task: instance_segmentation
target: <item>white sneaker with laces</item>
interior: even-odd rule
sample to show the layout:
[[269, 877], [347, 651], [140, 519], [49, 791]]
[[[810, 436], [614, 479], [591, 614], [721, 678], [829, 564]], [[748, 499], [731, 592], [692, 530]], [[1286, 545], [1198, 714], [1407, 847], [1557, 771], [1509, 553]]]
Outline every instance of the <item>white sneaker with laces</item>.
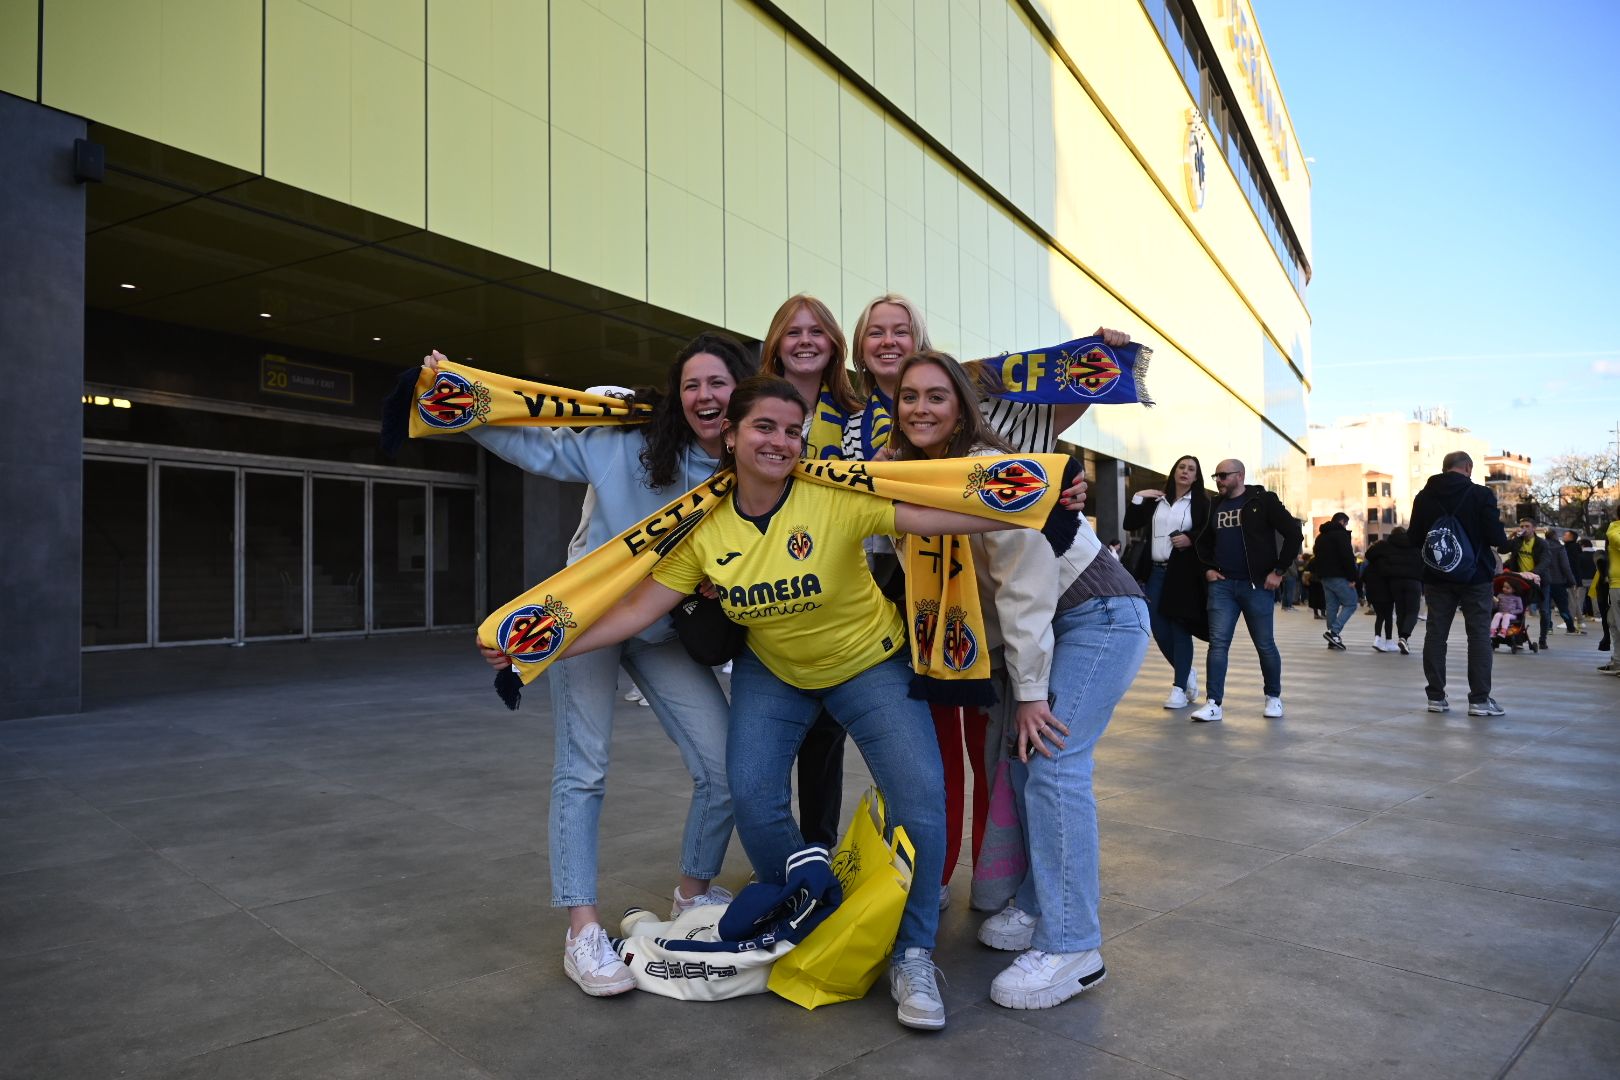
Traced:
[[635, 988], [634, 976], [614, 951], [607, 936], [599, 924], [591, 923], [577, 937], [571, 933], [565, 934], [564, 972], [589, 996], [611, 996], [627, 992]]
[[1190, 718], [1192, 722], [1219, 722], [1223, 719], [1221, 703], [1209, 700], [1203, 707], [1192, 713]]
[[1267, 696], [1265, 702], [1263, 714], [1264, 718], [1282, 718], [1284, 714], [1282, 701], [1280, 697], [1271, 696]]
[[1384, 652], [1384, 640], [1380, 635], [1375, 635], [1371, 646], [1374, 651]]
[[989, 947], [1005, 951], [1020, 951], [1029, 949], [1038, 918], [1023, 911], [1010, 902], [1002, 911], [991, 916], [982, 923], [977, 934], [978, 940]]
[[1164, 703], [1163, 708], [1172, 710], [1187, 707], [1191, 702], [1186, 692], [1180, 687], [1173, 687]]
[[1197, 700], [1198, 680], [1196, 670], [1190, 670], [1185, 686], [1185, 693], [1189, 703]]
[[1066, 954], [1044, 952], [1032, 949], [1021, 955], [992, 981], [990, 996], [995, 1003], [1007, 1008], [1023, 1010], [1052, 1008], [1106, 979], [1106, 970], [1099, 951], [1092, 950]]
[[1403, 655], [1409, 655], [1410, 651], [1408, 639], [1403, 637], [1399, 639], [1396, 646], [1399, 653]]
[[939, 969], [933, 963], [930, 950], [912, 947], [905, 950], [901, 958], [891, 962], [890, 975], [891, 995], [898, 1005], [897, 1018], [903, 1026], [924, 1030], [941, 1030], [946, 1024], [945, 1010], [936, 980]]
[[696, 907], [728, 904], [735, 898], [731, 892], [721, 887], [711, 884], [706, 892], [691, 898], [684, 897], [678, 885], [673, 892], [673, 902], [670, 915], [671, 921], [681, 914]]

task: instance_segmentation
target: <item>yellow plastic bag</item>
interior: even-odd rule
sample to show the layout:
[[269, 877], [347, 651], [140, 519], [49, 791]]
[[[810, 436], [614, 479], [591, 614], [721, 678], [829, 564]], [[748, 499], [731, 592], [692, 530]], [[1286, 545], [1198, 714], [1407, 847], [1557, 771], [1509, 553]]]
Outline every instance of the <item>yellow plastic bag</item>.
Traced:
[[842, 885], [843, 900], [837, 909], [794, 949], [775, 962], [767, 987], [773, 992], [808, 1009], [863, 997], [888, 965], [911, 884], [916, 851], [902, 827], [895, 827], [892, 841], [884, 840], [884, 804], [875, 787], [865, 794], [831, 864]]

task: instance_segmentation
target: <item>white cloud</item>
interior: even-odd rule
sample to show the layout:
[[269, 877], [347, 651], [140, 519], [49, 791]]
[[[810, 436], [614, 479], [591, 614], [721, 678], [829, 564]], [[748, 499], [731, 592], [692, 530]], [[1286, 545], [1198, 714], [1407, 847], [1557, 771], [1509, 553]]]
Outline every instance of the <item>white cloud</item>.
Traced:
[[1592, 373], [1601, 376], [1620, 376], [1620, 360], [1596, 360], [1591, 366]]

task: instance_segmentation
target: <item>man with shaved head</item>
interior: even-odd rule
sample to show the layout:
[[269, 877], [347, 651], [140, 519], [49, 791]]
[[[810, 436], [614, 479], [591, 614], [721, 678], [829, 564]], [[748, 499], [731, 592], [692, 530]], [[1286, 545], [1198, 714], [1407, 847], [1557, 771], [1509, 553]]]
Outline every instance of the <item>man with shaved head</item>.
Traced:
[[1221, 495], [1195, 541], [1195, 552], [1204, 566], [1208, 589], [1209, 645], [1207, 655], [1206, 704], [1191, 715], [1193, 722], [1211, 722], [1223, 720], [1222, 704], [1229, 649], [1238, 617], [1241, 613], [1260, 658], [1265, 698], [1264, 717], [1282, 718], [1281, 657], [1273, 636], [1275, 592], [1303, 545], [1301, 525], [1274, 494], [1260, 485], [1247, 485], [1245, 465], [1236, 459], [1226, 459], [1211, 474]]

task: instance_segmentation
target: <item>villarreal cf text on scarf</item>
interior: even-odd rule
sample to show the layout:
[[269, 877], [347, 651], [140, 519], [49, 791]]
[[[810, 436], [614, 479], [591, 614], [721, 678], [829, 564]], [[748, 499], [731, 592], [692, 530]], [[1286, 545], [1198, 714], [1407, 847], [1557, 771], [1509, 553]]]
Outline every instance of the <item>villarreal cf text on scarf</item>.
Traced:
[[1054, 405], [1100, 404], [1154, 404], [1144, 381], [1153, 350], [1135, 341], [1124, 346], [1110, 346], [1100, 337], [1086, 337], [1041, 349], [984, 359], [967, 365], [988, 395], [1021, 402]]

